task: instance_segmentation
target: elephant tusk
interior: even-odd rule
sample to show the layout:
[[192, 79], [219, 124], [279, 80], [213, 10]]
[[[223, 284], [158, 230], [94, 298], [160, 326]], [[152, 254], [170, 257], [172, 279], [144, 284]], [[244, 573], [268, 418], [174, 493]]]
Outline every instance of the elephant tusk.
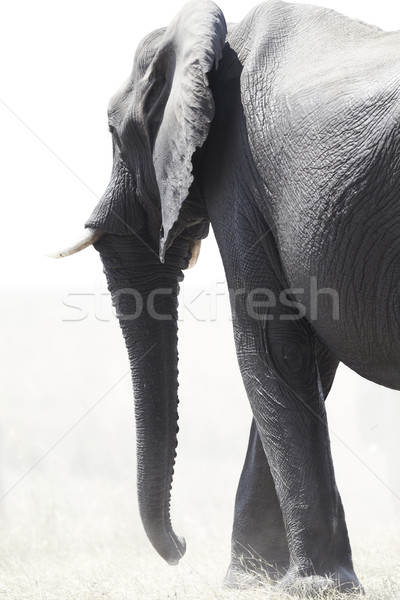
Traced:
[[190, 240], [190, 245], [191, 257], [189, 262], [188, 269], [192, 268], [196, 265], [200, 252], [201, 244], [201, 240]]
[[60, 251], [46, 255], [50, 258], [60, 258], [70, 256], [83, 250], [97, 241], [102, 237], [103, 233], [101, 230], [87, 228], [84, 232], [81, 238], [74, 244], [61, 251]]

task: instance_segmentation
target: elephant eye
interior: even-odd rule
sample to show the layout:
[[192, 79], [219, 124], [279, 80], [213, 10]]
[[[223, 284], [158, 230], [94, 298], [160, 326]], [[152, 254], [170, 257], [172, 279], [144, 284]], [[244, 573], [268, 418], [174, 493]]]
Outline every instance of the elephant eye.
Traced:
[[108, 129], [111, 134], [114, 134], [115, 132], [115, 128], [110, 124], [108, 124]]

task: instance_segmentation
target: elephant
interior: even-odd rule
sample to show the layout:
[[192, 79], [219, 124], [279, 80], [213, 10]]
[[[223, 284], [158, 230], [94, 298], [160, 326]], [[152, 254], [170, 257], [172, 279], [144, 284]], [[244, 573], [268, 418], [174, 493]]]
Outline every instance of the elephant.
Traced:
[[190, 0], [167, 26], [144, 37], [136, 52], [131, 75], [110, 101], [108, 116], [113, 148], [113, 169], [108, 187], [86, 223], [84, 237], [58, 256], [68, 255], [93, 244], [100, 255], [130, 359], [137, 429], [137, 477], [139, 510], [146, 534], [159, 555], [174, 566], [185, 553], [185, 540], [174, 532], [169, 512], [178, 430], [178, 377], [177, 322], [178, 293], [184, 270], [194, 263], [201, 243], [213, 226], [230, 291], [237, 358], [253, 415], [248, 448], [235, 500], [231, 560], [224, 582], [234, 587], [271, 580], [285, 590], [333, 588], [344, 592], [362, 589], [354, 570], [344, 511], [335, 480], [325, 405], [340, 361], [367, 379], [400, 390], [400, 290], [398, 280], [400, 269], [400, 33], [384, 31], [325, 8], [270, 0], [255, 7], [240, 23], [227, 25], [220, 9], [210, 0]]

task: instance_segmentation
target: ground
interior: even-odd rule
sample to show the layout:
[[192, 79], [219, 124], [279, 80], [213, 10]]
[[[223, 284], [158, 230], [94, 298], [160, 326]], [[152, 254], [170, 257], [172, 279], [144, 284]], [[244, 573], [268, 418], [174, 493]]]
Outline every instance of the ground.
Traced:
[[[220, 584], [225, 568], [225, 548], [202, 546], [190, 553], [179, 567], [171, 568], [165, 565], [148, 549], [138, 552], [133, 543], [130, 549], [94, 548], [83, 551], [65, 550], [50, 545], [22, 547], [12, 541], [7, 551], [3, 550], [0, 557], [0, 597], [5, 600], [23, 599], [28, 600], [143, 600], [153, 599], [194, 600], [249, 600], [287, 600], [288, 596], [268, 587], [262, 590], [238, 591], [223, 589]], [[365, 588], [365, 600], [393, 600], [400, 597], [400, 554], [394, 555], [388, 547], [383, 546], [378, 555], [360, 548], [357, 569]], [[343, 595], [332, 593], [324, 598], [343, 600]]]

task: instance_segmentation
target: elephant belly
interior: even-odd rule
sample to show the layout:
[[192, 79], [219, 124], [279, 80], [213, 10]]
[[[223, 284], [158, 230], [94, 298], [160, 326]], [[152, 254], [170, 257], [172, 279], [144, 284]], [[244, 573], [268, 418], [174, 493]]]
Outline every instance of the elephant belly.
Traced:
[[[289, 249], [285, 244], [281, 248], [281, 256], [288, 280], [299, 302], [303, 304], [306, 316], [319, 336], [341, 361], [364, 377], [377, 383], [400, 390], [400, 234], [396, 239], [390, 235], [390, 228], [388, 224], [384, 227], [376, 217], [376, 231], [350, 228], [349, 233], [338, 240], [326, 238], [323, 245], [314, 237], [305, 242], [304, 236], [293, 235]], [[300, 260], [293, 260], [294, 254]]]

